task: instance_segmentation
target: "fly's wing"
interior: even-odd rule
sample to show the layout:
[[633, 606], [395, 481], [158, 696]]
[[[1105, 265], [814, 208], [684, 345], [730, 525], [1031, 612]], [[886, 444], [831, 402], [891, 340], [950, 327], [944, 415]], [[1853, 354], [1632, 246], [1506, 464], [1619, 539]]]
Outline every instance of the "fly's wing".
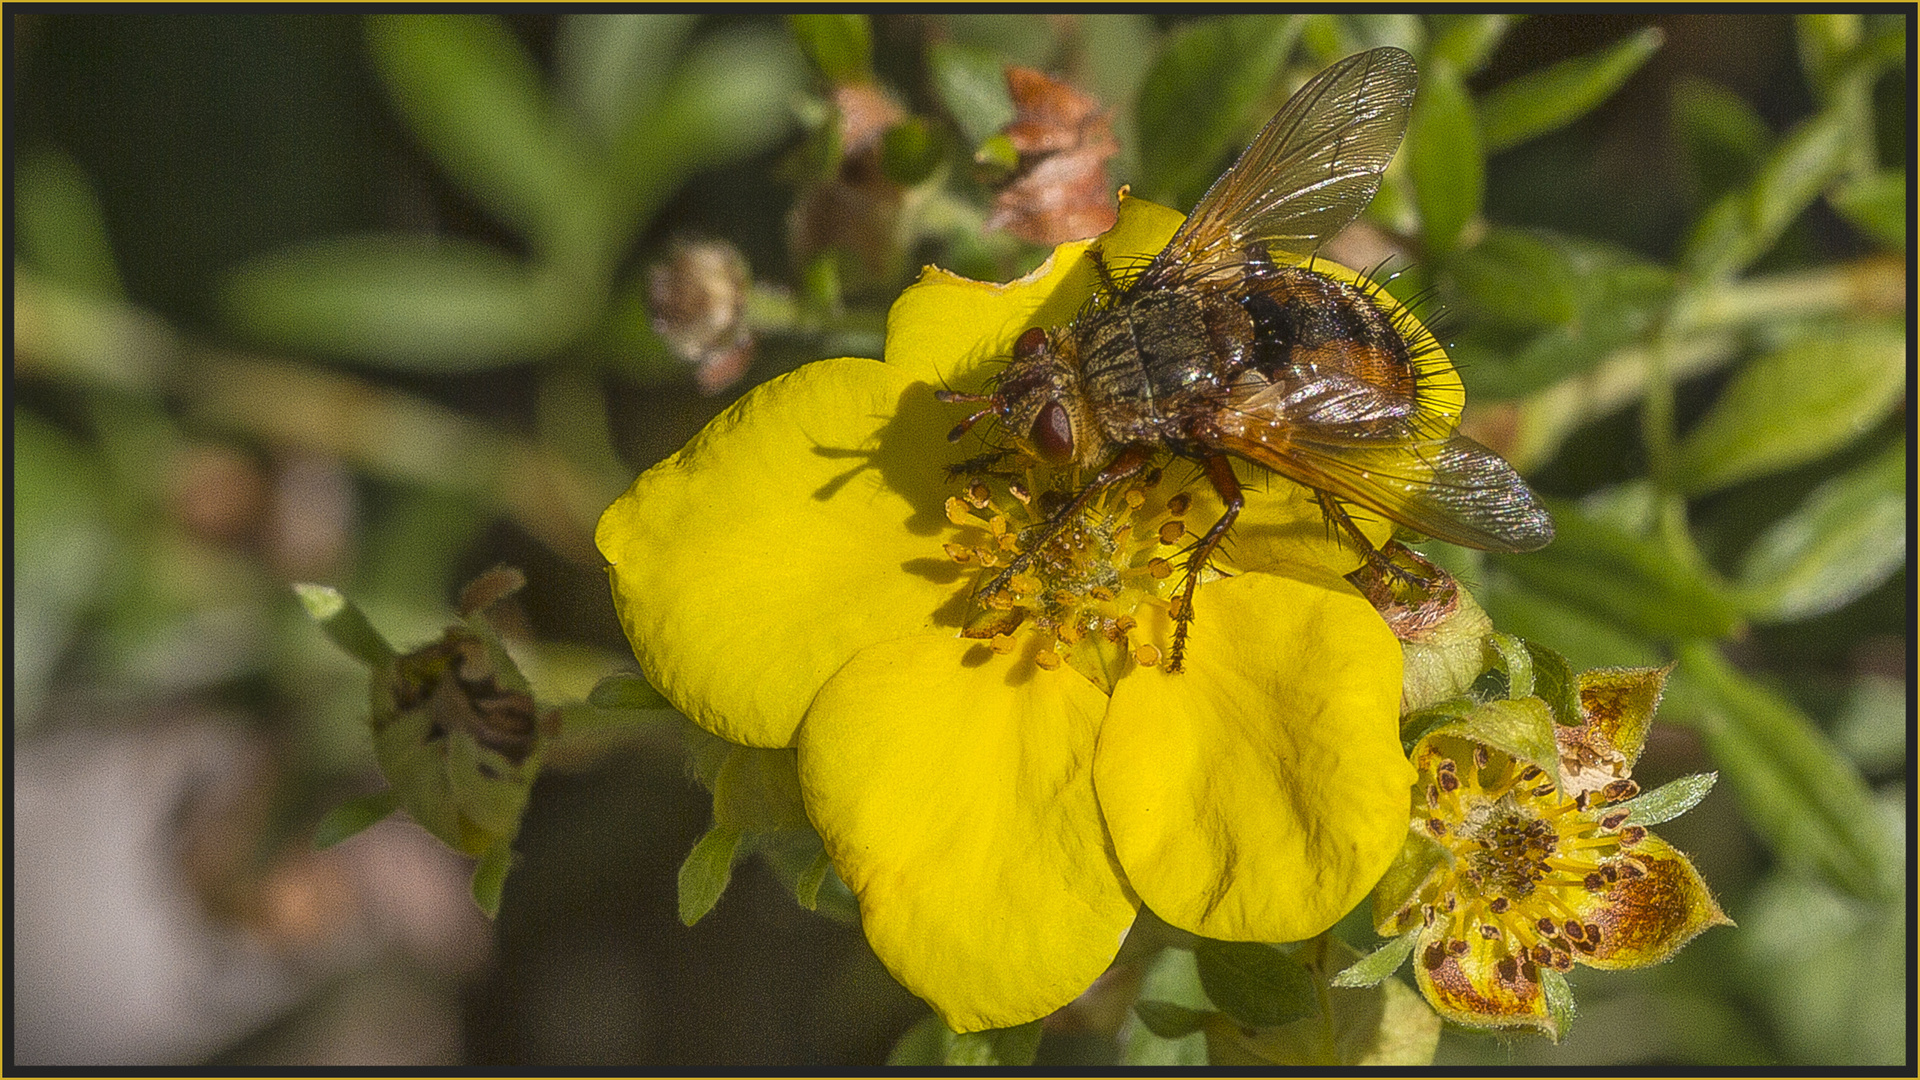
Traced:
[[1143, 280], [1156, 283], [1173, 275], [1190, 277], [1211, 267], [1240, 264], [1247, 244], [1261, 241], [1278, 261], [1302, 261], [1347, 225], [1367, 206], [1404, 135], [1417, 81], [1414, 59], [1403, 50], [1384, 46], [1348, 57], [1318, 74], [1289, 99], [1236, 162], [1208, 190], [1178, 232], [1145, 272]]
[[1517, 552], [1536, 550], [1553, 539], [1552, 520], [1510, 464], [1488, 448], [1454, 431], [1451, 419], [1411, 407], [1405, 398], [1382, 392], [1355, 378], [1324, 375], [1295, 387], [1249, 385], [1220, 417], [1220, 448], [1376, 512], [1434, 538], [1486, 551]]

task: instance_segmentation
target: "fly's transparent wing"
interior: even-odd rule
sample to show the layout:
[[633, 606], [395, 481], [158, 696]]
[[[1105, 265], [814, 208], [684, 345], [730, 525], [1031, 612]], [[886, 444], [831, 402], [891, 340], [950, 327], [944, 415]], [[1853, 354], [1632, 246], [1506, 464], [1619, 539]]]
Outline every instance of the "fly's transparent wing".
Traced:
[[1311, 487], [1331, 493], [1433, 537], [1476, 549], [1507, 552], [1534, 551], [1553, 539], [1552, 520], [1510, 464], [1488, 448], [1455, 431], [1451, 420], [1347, 376], [1320, 377], [1292, 388], [1276, 384], [1243, 395], [1219, 420], [1221, 449], [1274, 469]]
[[1418, 78], [1412, 57], [1403, 50], [1384, 46], [1348, 57], [1315, 76], [1283, 106], [1232, 167], [1212, 185], [1178, 232], [1145, 273], [1143, 281], [1199, 273], [1212, 266], [1241, 263], [1247, 243], [1262, 242], [1277, 261], [1302, 262], [1324, 242], [1351, 222], [1369, 203], [1404, 134]]

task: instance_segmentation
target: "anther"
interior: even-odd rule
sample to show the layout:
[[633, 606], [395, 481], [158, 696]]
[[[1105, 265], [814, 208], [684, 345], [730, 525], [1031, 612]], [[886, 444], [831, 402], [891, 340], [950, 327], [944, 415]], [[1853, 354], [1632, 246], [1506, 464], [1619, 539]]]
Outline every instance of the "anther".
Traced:
[[1053, 671], [1061, 667], [1063, 662], [1061, 657], [1051, 649], [1043, 649], [1035, 655], [1035, 664], [1044, 670]]
[[1170, 515], [1177, 517], [1184, 515], [1191, 505], [1191, 498], [1189, 494], [1183, 492], [1175, 495], [1168, 500], [1167, 511]]
[[1133, 656], [1136, 662], [1144, 667], [1154, 667], [1160, 662], [1161, 658], [1160, 650], [1152, 644], [1143, 644], [1134, 649]]
[[1175, 520], [1164, 523], [1158, 530], [1158, 538], [1162, 544], [1169, 545], [1177, 543], [1186, 533], [1185, 527], [1182, 522]]

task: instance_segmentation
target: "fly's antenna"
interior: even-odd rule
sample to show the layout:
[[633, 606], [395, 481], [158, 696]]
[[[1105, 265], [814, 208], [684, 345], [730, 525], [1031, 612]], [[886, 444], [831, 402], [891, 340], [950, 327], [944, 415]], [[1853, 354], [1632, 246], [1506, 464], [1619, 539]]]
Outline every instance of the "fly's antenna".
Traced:
[[997, 398], [993, 395], [940, 390], [935, 392], [935, 398], [943, 403], [986, 403], [987, 407], [980, 410], [965, 418], [948, 433], [948, 442], [957, 442], [979, 421], [997, 412]]

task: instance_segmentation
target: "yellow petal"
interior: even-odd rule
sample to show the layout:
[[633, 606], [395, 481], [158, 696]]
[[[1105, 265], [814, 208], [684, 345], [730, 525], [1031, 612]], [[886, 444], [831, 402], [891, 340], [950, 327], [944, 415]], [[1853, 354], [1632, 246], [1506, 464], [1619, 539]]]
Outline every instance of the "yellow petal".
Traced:
[[1575, 960], [1590, 966], [1611, 969], [1640, 967], [1664, 961], [1695, 936], [1711, 926], [1730, 924], [1689, 859], [1659, 837], [1648, 834], [1619, 861], [1629, 861], [1645, 872], [1637, 876], [1625, 877], [1594, 893], [1574, 888], [1562, 890], [1561, 899], [1601, 932], [1595, 952], [1574, 952]]
[[855, 656], [822, 688], [800, 732], [801, 779], [808, 810], [838, 872], [859, 898], [863, 927], [875, 952], [902, 985], [927, 1000], [956, 1032], [1008, 1026], [1039, 1018], [1075, 998], [1106, 968], [1135, 912], [1107, 846], [1089, 777], [1095, 737], [1106, 698], [1073, 670], [1036, 671], [1030, 657], [995, 655], [985, 643], [928, 635], [879, 644]]
[[958, 622], [964, 591], [959, 569], [940, 555], [939, 536], [944, 530], [946, 429], [952, 424], [928, 387], [876, 361], [845, 359], [813, 363], [755, 389], [717, 418], [680, 452], [642, 475], [602, 518], [595, 539], [611, 566], [615, 607], [646, 676], [674, 705], [708, 730], [735, 743], [764, 747], [788, 746], [808, 704], [826, 678], [865, 645]]
[[1536, 969], [1529, 965], [1535, 976], [1530, 979], [1516, 963], [1503, 972], [1498, 962], [1503, 957], [1486, 942], [1471, 938], [1465, 954], [1449, 953], [1440, 935], [1423, 935], [1411, 958], [1419, 988], [1440, 1016], [1467, 1026], [1486, 1028], [1527, 1026], [1538, 1029], [1557, 1039], [1559, 1034]]
[[1409, 790], [1415, 775], [1398, 742], [1401, 650], [1381, 619], [1350, 586], [1322, 570], [1318, 583], [1265, 574], [1246, 574], [1200, 586], [1184, 674], [1137, 669], [1117, 685], [1095, 762], [1095, 786], [1123, 868], [1141, 900], [1166, 922], [1217, 939], [1281, 942], [1311, 937], [1341, 917], [1376, 883], [1404, 841]]
[[889, 364], [934, 385], [970, 391], [979, 389], [991, 371], [988, 362], [1009, 357], [1015, 337], [1032, 326], [1065, 326], [1093, 293], [1099, 277], [1087, 250], [1097, 245], [1110, 267], [1136, 266], [1162, 249], [1182, 220], [1179, 213], [1143, 200], [1124, 199], [1116, 226], [1098, 239], [1060, 244], [1042, 265], [1027, 276], [1005, 284], [974, 281], [930, 265], [893, 305], [888, 318], [886, 357]]

